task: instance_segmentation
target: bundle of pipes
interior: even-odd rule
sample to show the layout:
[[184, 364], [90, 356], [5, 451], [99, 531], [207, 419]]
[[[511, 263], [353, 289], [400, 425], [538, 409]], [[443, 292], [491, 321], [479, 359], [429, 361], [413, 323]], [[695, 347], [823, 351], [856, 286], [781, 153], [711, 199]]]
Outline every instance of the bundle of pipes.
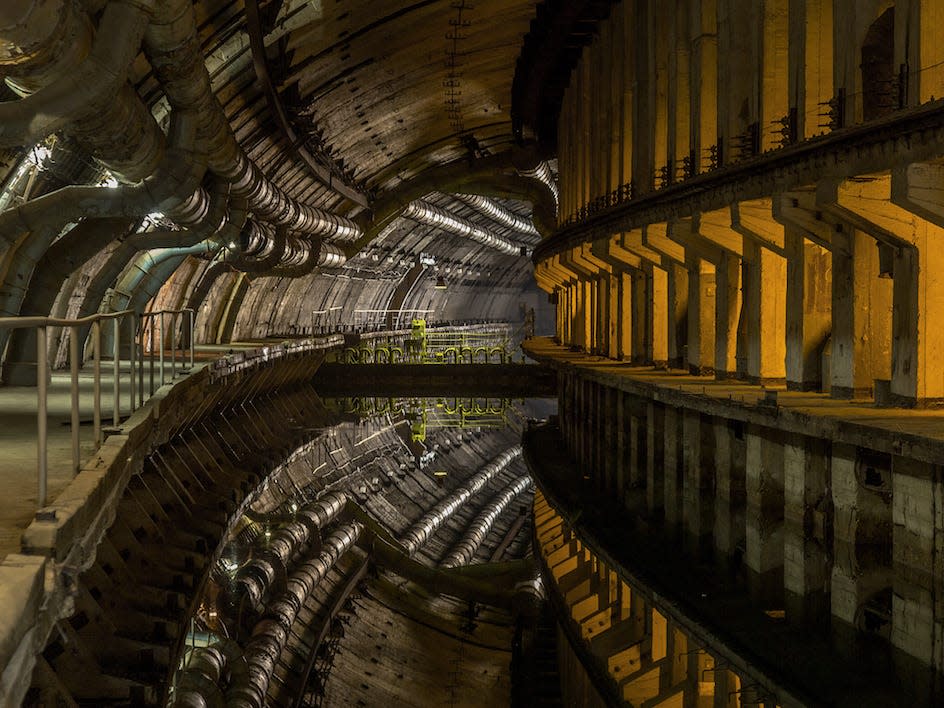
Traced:
[[541, 181], [553, 194], [555, 203], [559, 202], [559, 192], [556, 180], [555, 180], [551, 169], [549, 165], [546, 161], [542, 161], [532, 168], [519, 170], [519, 173], [523, 176], [535, 179]]
[[309, 545], [317, 532], [338, 516], [348, 499], [345, 492], [331, 492], [312, 504], [307, 505], [298, 511], [294, 520], [274, 533], [268, 543], [264, 553], [260, 553], [238, 569], [227, 602], [232, 608], [240, 607], [245, 599], [253, 610], [258, 610], [275, 579], [290, 570], [293, 559]]
[[258, 622], [252, 632], [252, 637], [245, 648], [244, 657], [249, 671], [232, 684], [226, 694], [226, 705], [238, 708], [262, 708], [266, 703], [266, 696], [273, 672], [284, 648], [289, 634], [299, 612], [312, 592], [341, 557], [353, 547], [364, 529], [358, 522], [342, 525], [324, 541], [322, 552], [315, 558], [301, 564], [288, 580], [286, 591], [269, 606], [263, 619]]
[[[200, 185], [207, 170], [229, 183], [231, 197], [245, 199], [254, 217], [308, 238], [356, 239], [361, 232], [352, 220], [297, 202], [266, 177], [243, 151], [212, 89], [197, 37], [191, 0], [110, 0], [104, 9], [96, 29], [81, 4], [64, 0], [15, 0], [0, 7], [0, 68], [24, 99], [0, 104], [0, 146], [31, 145], [54, 131], [64, 130], [126, 184], [114, 190], [106, 187], [73, 187], [42, 197], [0, 215], [0, 240], [12, 245], [24, 231], [49, 231], [54, 238], [68, 223], [90, 218], [136, 216], [159, 211], [184, 226], [198, 226], [206, 215], [208, 197]], [[167, 140], [149, 110], [127, 80], [129, 69], [142, 46], [172, 109], [171, 126]]]
[[520, 249], [519, 245], [504, 237], [489, 231], [466, 219], [456, 216], [445, 210], [421, 200], [409, 203], [402, 213], [402, 217], [413, 220], [426, 225], [437, 227], [449, 233], [469, 239], [508, 255], [520, 255]]
[[509, 504], [531, 485], [531, 478], [526, 475], [515, 480], [488, 503], [472, 522], [459, 541], [441, 563], [442, 567], [454, 567], [470, 564], [477, 550], [483, 544], [496, 520]]
[[461, 202], [487, 216], [497, 223], [508, 228], [518, 232], [520, 240], [530, 245], [536, 245], [540, 240], [540, 235], [531, 221], [516, 214], [494, 200], [482, 195], [466, 194], [455, 194], [454, 196]]
[[504, 470], [523, 453], [521, 446], [516, 446], [504, 452], [480, 471], [448, 497], [439, 503], [428, 512], [405, 533], [401, 542], [409, 555], [413, 555], [446, 521], [452, 514], [494, 477]]

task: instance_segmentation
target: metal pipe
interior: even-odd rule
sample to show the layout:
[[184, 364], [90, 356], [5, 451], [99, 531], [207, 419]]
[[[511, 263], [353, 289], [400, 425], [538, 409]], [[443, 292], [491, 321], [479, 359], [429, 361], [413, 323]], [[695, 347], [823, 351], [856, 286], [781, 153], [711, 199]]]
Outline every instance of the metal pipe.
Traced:
[[177, 337], [176, 339], [177, 329], [177, 312], [171, 312], [171, 330], [170, 334], [171, 338], [171, 364], [172, 362], [171, 377], [172, 381], [176, 376], [176, 359], [177, 361], [176, 351]]
[[38, 329], [37, 336], [37, 393], [38, 403], [37, 407], [38, 483], [38, 508], [46, 506], [47, 496], [47, 476], [48, 468], [47, 445], [47, 411], [48, 399], [47, 382], [49, 374], [47, 343], [47, 328], [43, 326]]
[[96, 447], [100, 446], [102, 442], [101, 407], [101, 363], [100, 359], [101, 349], [101, 324], [99, 319], [92, 323], [93, 353], [93, 370], [94, 374], [93, 379], [93, 420], [94, 438]]
[[[71, 401], [71, 437], [73, 473], [77, 473], [80, 468], [80, 422], [79, 399], [79, 344], [78, 337], [79, 329], [76, 325], [70, 328], [70, 379]], [[37, 370], [37, 381], [40, 372]]]
[[421, 200], [417, 200], [407, 205], [401, 216], [464, 238], [468, 238], [487, 247], [497, 250], [508, 255], [520, 256], [520, 246], [512, 241], [490, 231], [468, 220], [453, 214], [444, 209]]
[[165, 384], [164, 343], [164, 331], [165, 314], [163, 310], [159, 314], [159, 336], [158, 345], [159, 349], [160, 385], [162, 388]]
[[522, 217], [508, 209], [498, 202], [483, 195], [465, 194], [454, 194], [455, 198], [479, 212], [487, 216], [497, 223], [518, 232], [527, 243], [534, 245], [540, 241], [540, 236], [537, 230], [529, 219]]
[[234, 683], [226, 693], [226, 705], [235, 708], [263, 708], [272, 676], [299, 612], [308, 598], [327, 573], [356, 542], [363, 530], [363, 526], [355, 521], [340, 527], [325, 540], [319, 557], [301, 564], [288, 580], [286, 590], [268, 609], [264, 618], [256, 624], [244, 654], [248, 669], [245, 679]]
[[443, 560], [440, 565], [444, 567], [454, 567], [470, 564], [476, 552], [486, 539], [496, 520], [509, 504], [530, 486], [531, 480], [529, 476], [525, 475], [513, 481], [498, 495], [491, 500], [475, 518], [464, 533], [462, 537]]
[[295, 520], [272, 535], [266, 553], [254, 557], [236, 571], [229, 603], [235, 607], [240, 605], [244, 597], [253, 609], [257, 609], [268, 592], [274, 578], [290, 568], [293, 557], [309, 543], [316, 530], [323, 528], [341, 512], [347, 500], [346, 492], [330, 492], [311, 504], [307, 505], [297, 512]]
[[195, 345], [194, 340], [195, 318], [195, 312], [192, 308], [188, 310], [189, 316], [189, 368], [192, 370], [194, 366], [194, 355]]
[[113, 320], [113, 382], [112, 392], [113, 396], [113, 408], [112, 423], [114, 427], [118, 427], [120, 423], [120, 317]]
[[130, 377], [129, 381], [130, 411], [133, 413], [136, 409], [136, 403], [135, 399], [136, 391], [136, 352], [135, 337], [137, 329], [137, 314], [132, 314], [128, 319], [129, 325], [129, 343]]
[[508, 465], [523, 453], [520, 445], [505, 451], [444, 500], [440, 502], [409, 528], [401, 541], [409, 556], [413, 555], [446, 521], [453, 513], [495, 476], [504, 470]]

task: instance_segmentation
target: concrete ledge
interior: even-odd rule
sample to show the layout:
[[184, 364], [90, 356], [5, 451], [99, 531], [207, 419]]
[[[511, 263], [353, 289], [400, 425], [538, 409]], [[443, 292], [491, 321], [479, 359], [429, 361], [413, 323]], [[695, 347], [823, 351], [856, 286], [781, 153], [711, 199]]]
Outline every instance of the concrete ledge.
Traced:
[[534, 338], [524, 342], [522, 346], [528, 357], [553, 367], [562, 375], [574, 374], [596, 383], [657, 403], [794, 434], [825, 439], [934, 464], [944, 459], [944, 411], [933, 410], [877, 408], [869, 401], [839, 401], [823, 393], [780, 391], [776, 406], [764, 405], [765, 389], [742, 382], [725, 382], [706, 377], [694, 377], [682, 371], [657, 371], [649, 367], [635, 366], [578, 352], [572, 352], [546, 338]]
[[29, 651], [35, 643], [28, 641], [34, 632], [34, 619], [40, 612], [45, 599], [45, 579], [47, 562], [44, 558], [10, 553], [0, 565], [0, 597], [4, 598], [0, 606], [0, 662], [4, 669], [0, 682], [0, 705], [7, 706], [19, 705], [29, 685], [29, 681], [23, 681], [22, 676], [32, 669], [35, 659], [33, 652]]

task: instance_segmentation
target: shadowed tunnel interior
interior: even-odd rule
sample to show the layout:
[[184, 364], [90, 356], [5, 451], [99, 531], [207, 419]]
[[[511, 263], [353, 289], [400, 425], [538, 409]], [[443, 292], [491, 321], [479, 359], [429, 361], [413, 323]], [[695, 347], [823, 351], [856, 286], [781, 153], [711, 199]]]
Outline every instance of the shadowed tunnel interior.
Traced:
[[0, 704], [47, 706], [603, 706], [672, 707], [938, 705], [944, 698], [944, 330], [938, 325], [944, 282], [944, 0], [4, 0], [0, 5], [0, 541]]

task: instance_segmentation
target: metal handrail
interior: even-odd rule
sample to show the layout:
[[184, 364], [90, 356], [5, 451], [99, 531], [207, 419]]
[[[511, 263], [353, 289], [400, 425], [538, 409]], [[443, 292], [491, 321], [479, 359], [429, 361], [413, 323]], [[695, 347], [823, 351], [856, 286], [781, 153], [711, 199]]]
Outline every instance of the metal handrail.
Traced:
[[[119, 366], [120, 326], [122, 318], [130, 317], [132, 343], [137, 330], [137, 315], [132, 309], [109, 313], [100, 313], [77, 319], [65, 319], [49, 317], [0, 317], [0, 329], [36, 328], [37, 334], [37, 441], [38, 507], [46, 506], [48, 469], [48, 384], [51, 373], [48, 358], [48, 327], [68, 327], [70, 332], [71, 428], [72, 460], [74, 474], [80, 469], [79, 410], [79, 393], [78, 378], [80, 361], [78, 336], [81, 326], [91, 325], [93, 352], [93, 422], [96, 450], [102, 443], [101, 406], [101, 324], [103, 320], [114, 320], [113, 369], [113, 424], [118, 425], [120, 421], [120, 387]], [[132, 345], [130, 358], [131, 366], [131, 407], [134, 411], [134, 384], [135, 350]]]
[[[143, 319], [155, 320], [159, 327], [158, 338], [159, 366], [160, 370], [159, 377], [160, 387], [165, 384], [164, 348], [165, 320], [167, 315], [171, 315], [171, 378], [175, 378], [177, 371], [177, 345], [179, 341], [177, 334], [177, 319], [179, 315], [187, 314], [189, 331], [188, 343], [189, 367], [193, 369], [195, 346], [194, 342], [195, 310], [191, 308], [167, 309], [151, 311], [141, 314], [142, 324], [142, 335], [140, 339], [140, 351], [142, 364], [145, 356], [144, 326]], [[153, 331], [154, 321], [150, 324], [152, 328], [151, 345], [148, 351], [149, 357], [149, 384], [150, 396], [155, 392], [154, 379], [154, 343], [155, 339]], [[144, 397], [144, 371], [143, 366], [139, 369], [139, 390], [140, 404], [143, 405]]]
[[[48, 458], [48, 385], [52, 373], [48, 356], [48, 327], [70, 328], [69, 363], [70, 370], [72, 471], [75, 475], [81, 468], [79, 392], [80, 345], [79, 334], [82, 327], [91, 325], [93, 377], [93, 436], [96, 450], [103, 444], [101, 380], [102, 321], [112, 320], [114, 324], [113, 347], [112, 424], [117, 427], [121, 423], [120, 371], [121, 321], [126, 318], [129, 322], [130, 398], [131, 413], [144, 404], [145, 397], [144, 374], [144, 357], [150, 355], [150, 397], [154, 392], [154, 357], [153, 340], [149, 351], [145, 348], [143, 320], [159, 318], [160, 331], [160, 386], [165, 384], [164, 357], [164, 324], [166, 315], [171, 315], [171, 325], [173, 329], [172, 378], [176, 376], [177, 316], [189, 314], [189, 362], [192, 369], [194, 362], [194, 309], [187, 308], [179, 310], [161, 310], [139, 314], [132, 310], [98, 313], [82, 318], [70, 319], [36, 316], [14, 317], [0, 317], [0, 329], [37, 329], [37, 451], [38, 507], [43, 508], [47, 502]], [[139, 333], [139, 320], [141, 324], [139, 345], [134, 342]]]

